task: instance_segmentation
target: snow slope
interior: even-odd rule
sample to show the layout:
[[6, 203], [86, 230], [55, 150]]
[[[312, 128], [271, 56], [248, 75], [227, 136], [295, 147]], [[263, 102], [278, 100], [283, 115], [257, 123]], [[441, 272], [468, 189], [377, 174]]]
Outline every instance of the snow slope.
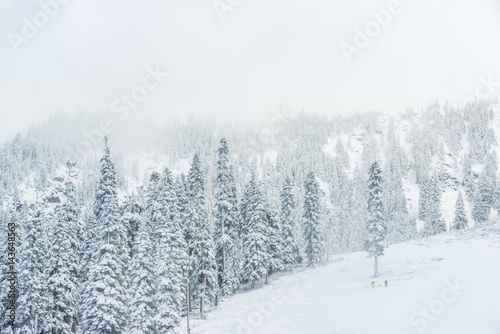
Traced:
[[[241, 293], [223, 302], [218, 309], [208, 314], [206, 320], [194, 320], [191, 333], [224, 334], [274, 334], [278, 333], [295, 334], [311, 333], [316, 334], [398, 334], [411, 333], [500, 334], [500, 255], [500, 223], [449, 233], [426, 239], [421, 239], [391, 246], [380, 260], [381, 276], [375, 279], [376, 287], [370, 287], [373, 260], [366, 257], [366, 252], [360, 252], [336, 256], [327, 265], [274, 279], [269, 285], [251, 292]], [[388, 279], [389, 287], [385, 288], [383, 282]], [[187, 332], [183, 322], [182, 333]]]

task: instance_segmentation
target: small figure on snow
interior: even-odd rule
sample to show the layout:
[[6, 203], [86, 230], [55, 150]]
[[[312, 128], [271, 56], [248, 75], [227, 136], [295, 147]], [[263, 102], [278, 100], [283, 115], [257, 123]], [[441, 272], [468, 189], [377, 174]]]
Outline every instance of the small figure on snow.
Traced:
[[376, 287], [375, 286], [375, 282], [373, 280], [371, 283], [372, 288]]
[[388, 287], [388, 282], [389, 281], [385, 280], [385, 287]]

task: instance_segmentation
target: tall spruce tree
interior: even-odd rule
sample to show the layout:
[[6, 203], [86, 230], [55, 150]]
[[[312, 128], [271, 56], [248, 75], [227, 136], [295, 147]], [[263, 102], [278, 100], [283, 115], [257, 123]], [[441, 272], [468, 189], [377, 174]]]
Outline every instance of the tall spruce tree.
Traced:
[[422, 217], [424, 221], [424, 227], [422, 232], [422, 236], [427, 237], [448, 231], [447, 230], [446, 224], [442, 216], [441, 209], [441, 202], [442, 190], [439, 178], [435, 171], [432, 176], [424, 181], [424, 188], [426, 193], [422, 213]]
[[269, 260], [268, 271], [268, 275], [280, 271], [284, 269], [284, 244], [282, 230], [278, 210], [272, 205], [266, 204], [266, 214], [268, 230], [268, 236], [269, 240], [268, 253]]
[[320, 220], [320, 209], [319, 186], [317, 181], [313, 172], [312, 171], [307, 174], [304, 184], [305, 190], [303, 212], [303, 236], [305, 243], [305, 252], [307, 257], [311, 263], [318, 263], [322, 261], [324, 252], [323, 235]]
[[218, 278], [221, 289], [224, 296], [230, 296], [235, 292], [239, 285], [240, 280], [241, 264], [240, 217], [237, 199], [236, 186], [231, 165], [229, 161], [229, 149], [226, 139], [222, 138], [218, 149], [217, 176], [215, 184], [215, 208], [214, 212], [215, 222], [215, 239], [216, 259], [218, 271]]
[[176, 200], [176, 210], [183, 234], [184, 238], [187, 244], [189, 238], [189, 222], [190, 212], [188, 192], [187, 190], [188, 186], [186, 178], [184, 174], [182, 174], [177, 177], [175, 184]]
[[133, 193], [132, 195], [128, 197], [122, 208], [122, 219], [123, 223], [127, 230], [127, 234], [128, 246], [130, 251], [129, 255], [131, 258], [135, 243], [135, 239], [138, 233], [139, 227], [142, 222], [142, 216], [144, 209], [139, 197]]
[[133, 252], [130, 269], [130, 287], [129, 294], [130, 298], [129, 309], [130, 318], [129, 333], [134, 334], [151, 333], [155, 332], [156, 299], [155, 262], [151, 238], [150, 225], [140, 219], [136, 220], [138, 224], [138, 229], [134, 239]]
[[47, 284], [48, 288], [49, 308], [47, 311], [48, 315], [48, 332], [53, 333], [62, 334], [75, 332], [77, 323], [77, 306], [79, 279], [79, 275], [78, 271], [80, 263], [80, 242], [81, 226], [79, 217], [78, 208], [75, 197], [75, 188], [71, 178], [71, 169], [74, 165], [68, 162], [68, 176], [65, 186], [65, 192], [66, 202], [61, 206], [56, 209], [55, 222], [51, 231], [50, 244], [51, 253], [48, 263], [48, 279]]
[[190, 273], [190, 282], [191, 286], [190, 290], [193, 295], [203, 298], [203, 300], [214, 301], [217, 294], [218, 288], [217, 271], [215, 259], [215, 248], [213, 240], [213, 228], [208, 216], [208, 208], [206, 202], [204, 180], [205, 176], [201, 166], [198, 154], [195, 153], [188, 176], [189, 218], [189, 227], [188, 254], [191, 266]]
[[500, 215], [500, 182], [497, 182], [497, 187], [494, 194], [493, 201], [493, 206], [497, 211], [498, 215]]
[[[174, 331], [180, 321], [180, 314], [182, 310], [182, 304], [185, 299], [185, 283], [184, 274], [187, 260], [186, 245], [176, 210], [176, 199], [171, 172], [166, 168], [160, 180], [156, 180], [157, 175], [153, 174], [152, 178], [153, 184], [149, 189], [158, 195], [150, 194], [151, 202], [148, 211], [148, 215], [151, 222], [155, 241], [155, 275], [156, 293], [155, 297], [157, 305], [155, 320], [155, 333], [170, 333]], [[158, 182], [156, 186], [153, 185]]]
[[280, 197], [281, 203], [280, 220], [282, 232], [283, 246], [283, 264], [286, 269], [290, 269], [302, 262], [300, 251], [295, 235], [296, 225], [295, 216], [294, 212], [296, 204], [292, 189], [294, 188], [291, 180], [288, 176], [284, 182]]
[[485, 166], [481, 174], [474, 193], [473, 200], [472, 217], [477, 225], [488, 221], [490, 210], [493, 203], [493, 197], [496, 186], [496, 156], [492, 154], [489, 154], [485, 157], [486, 161]]
[[96, 241], [97, 243], [96, 232], [96, 219], [92, 212], [87, 217], [83, 234], [83, 242], [80, 257], [79, 280], [79, 292], [78, 317], [80, 322], [83, 317], [83, 300], [88, 297], [86, 294], [91, 291], [87, 289], [90, 277], [90, 269], [93, 265], [97, 256]]
[[269, 263], [268, 246], [269, 241], [268, 236], [268, 229], [266, 219], [266, 213], [265, 206], [261, 192], [256, 179], [255, 173], [253, 171], [251, 178], [245, 189], [241, 205], [241, 211], [243, 222], [242, 228], [243, 256], [244, 258], [242, 276], [243, 280], [251, 282], [251, 289], [255, 288], [257, 282], [266, 275], [267, 268]]
[[48, 248], [47, 246], [48, 242], [46, 233], [47, 229], [47, 224], [46, 219], [40, 207], [37, 204], [33, 209], [32, 217], [26, 223], [25, 234], [20, 251], [21, 256], [19, 278], [19, 296], [18, 300], [19, 306], [16, 319], [16, 333], [36, 334], [46, 332], [47, 330], [48, 307], [47, 290], [47, 272], [46, 272]]
[[468, 227], [468, 220], [465, 212], [464, 203], [463, 201], [461, 192], [460, 191], [456, 201], [455, 210], [455, 215], [454, 220], [451, 228], [455, 230], [464, 229]]
[[110, 156], [110, 152], [106, 138], [105, 153], [101, 160], [101, 176], [97, 190], [93, 209], [95, 218], [95, 240], [91, 244], [96, 248], [89, 271], [82, 302], [82, 325], [84, 332], [95, 333], [120, 333], [124, 331], [127, 325], [128, 317], [127, 301], [129, 252], [127, 238], [127, 230], [123, 223], [119, 214], [115, 168]]
[[384, 250], [386, 246], [385, 240], [386, 232], [386, 224], [384, 214], [384, 209], [382, 201], [382, 184], [383, 180], [381, 174], [381, 170], [377, 161], [371, 165], [369, 172], [368, 188], [369, 192], [366, 227], [367, 229], [367, 234], [365, 238], [364, 247], [369, 254], [369, 256], [374, 258], [374, 276], [378, 277], [378, 257], [384, 255]]

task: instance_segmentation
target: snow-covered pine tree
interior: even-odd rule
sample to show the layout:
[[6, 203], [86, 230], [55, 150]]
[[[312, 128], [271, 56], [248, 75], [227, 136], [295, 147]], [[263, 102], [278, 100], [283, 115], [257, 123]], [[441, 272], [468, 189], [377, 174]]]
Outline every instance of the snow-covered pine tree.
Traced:
[[190, 259], [191, 268], [190, 273], [190, 290], [193, 296], [203, 297], [203, 303], [207, 300], [213, 302], [217, 294], [218, 290], [217, 269], [215, 259], [215, 248], [213, 240], [213, 228], [209, 220], [206, 199], [204, 181], [205, 176], [201, 166], [198, 154], [195, 153], [188, 176], [188, 192], [190, 212], [189, 213], [189, 234], [191, 238], [188, 243], [188, 255]]
[[407, 208], [406, 198], [403, 190], [402, 181], [402, 170], [401, 166], [404, 154], [394, 133], [393, 123], [391, 122], [388, 135], [388, 146], [386, 154], [387, 158], [386, 163], [383, 194], [384, 210], [385, 208], [384, 216], [386, 220], [387, 232], [386, 240], [389, 244], [408, 240], [408, 225], [410, 218]]
[[430, 188], [429, 184], [430, 180], [427, 178], [421, 180], [419, 187], [420, 189], [419, 193], [418, 210], [418, 217], [419, 219], [424, 221], [427, 219], [427, 215], [429, 214], [431, 204], [430, 193]]
[[349, 251], [351, 238], [351, 234], [353, 230], [351, 227], [351, 218], [349, 215], [349, 209], [352, 204], [352, 194], [353, 188], [350, 181], [347, 176], [347, 173], [343, 165], [342, 161], [336, 158], [332, 167], [333, 170], [331, 183], [331, 199], [332, 207], [326, 209], [331, 213], [326, 213], [331, 221], [327, 226], [331, 226], [327, 232], [329, 235], [327, 237], [335, 242], [329, 242], [328, 248], [335, 246], [336, 250], [343, 252]]
[[493, 154], [489, 154], [485, 156], [486, 162], [483, 172], [481, 174], [474, 193], [473, 202], [472, 217], [477, 225], [488, 221], [491, 206], [493, 203], [493, 197], [496, 186], [496, 156]]
[[283, 235], [279, 217], [279, 212], [273, 205], [267, 204], [266, 207], [266, 214], [268, 229], [269, 245], [268, 249], [269, 259], [268, 275], [275, 273], [284, 269], [284, 246]]
[[138, 224], [137, 234], [134, 239], [133, 254], [131, 261], [130, 272], [130, 287], [129, 294], [130, 298], [129, 309], [130, 318], [129, 329], [129, 334], [155, 333], [156, 299], [156, 293], [155, 270], [156, 264], [154, 260], [154, 256], [150, 232], [150, 226], [139, 217], [133, 218]]
[[157, 251], [157, 246], [159, 241], [159, 237], [157, 227], [159, 223], [163, 216], [162, 215], [163, 211], [161, 209], [159, 201], [160, 186], [160, 182], [161, 176], [158, 172], [152, 172], [149, 178], [146, 194], [145, 219], [150, 227], [151, 231], [150, 231], [152, 240], [153, 252], [155, 255]]
[[462, 163], [463, 167], [463, 183], [465, 191], [466, 198], [470, 201], [474, 200], [473, 199], [474, 192], [475, 186], [475, 178], [472, 169], [473, 162], [472, 153], [465, 154], [462, 160], [464, 162]]
[[468, 227], [468, 220], [465, 212], [464, 203], [463, 201], [461, 192], [460, 191], [456, 201], [455, 210], [455, 215], [454, 220], [452, 225], [452, 229], [455, 230], [463, 229]]
[[81, 225], [79, 219], [78, 206], [75, 199], [75, 188], [71, 178], [71, 167], [74, 165], [68, 162], [68, 178], [66, 181], [64, 194], [66, 198], [66, 203], [56, 209], [55, 219], [50, 236], [50, 254], [47, 267], [48, 271], [48, 278], [47, 283], [48, 289], [49, 307], [47, 311], [48, 315], [48, 332], [61, 334], [74, 333], [76, 329], [77, 321], [77, 306], [79, 279], [79, 275], [78, 271], [80, 263], [80, 243]]
[[323, 235], [320, 220], [320, 209], [319, 186], [317, 181], [313, 172], [312, 171], [307, 174], [304, 184], [305, 190], [303, 212], [303, 236], [305, 243], [305, 252], [308, 259], [312, 264], [322, 262], [324, 252]]
[[424, 181], [425, 185], [426, 197], [426, 201], [424, 206], [425, 210], [423, 210], [424, 226], [422, 233], [423, 238], [441, 233], [446, 232], [447, 230], [446, 224], [442, 216], [441, 209], [441, 199], [442, 191], [440, 183], [438, 176], [435, 171], [432, 176], [428, 179]]
[[367, 214], [366, 208], [368, 199], [368, 195], [366, 177], [366, 172], [363, 172], [360, 166], [356, 166], [354, 171], [353, 186], [352, 204], [350, 206], [351, 213], [350, 211], [351, 222], [350, 226], [351, 232], [350, 251], [358, 251], [363, 249], [363, 244], [366, 233], [366, 226], [365, 226]]
[[92, 243], [96, 250], [90, 267], [84, 293], [82, 297], [82, 325], [84, 332], [97, 333], [120, 333], [124, 331], [127, 325], [128, 318], [128, 296], [127, 292], [128, 286], [128, 272], [129, 254], [127, 238], [127, 231], [119, 215], [115, 169], [110, 157], [110, 150], [105, 140], [105, 153], [101, 160], [101, 176], [97, 190], [93, 209], [95, 218], [95, 239]]
[[166, 168], [161, 179], [157, 180], [158, 174], [154, 173], [151, 178], [152, 184], [149, 191], [153, 191], [158, 195], [149, 194], [148, 215], [154, 235], [155, 263], [156, 304], [155, 327], [155, 333], [173, 333], [180, 321], [180, 314], [182, 310], [182, 304], [185, 299], [185, 279], [184, 275], [187, 262], [186, 245], [181, 227], [176, 212], [176, 199], [171, 171]]
[[83, 302], [86, 298], [90, 298], [86, 294], [89, 292], [88, 285], [90, 277], [90, 269], [94, 264], [97, 257], [97, 252], [96, 223], [96, 219], [92, 212], [88, 214], [84, 230], [82, 247], [80, 256], [79, 279], [79, 292], [78, 315], [79, 323], [81, 323], [84, 309]]
[[215, 235], [214, 239], [216, 251], [216, 259], [218, 271], [218, 277], [223, 296], [229, 296], [233, 294], [239, 286], [241, 273], [241, 250], [240, 231], [241, 227], [239, 210], [237, 199], [236, 186], [231, 165], [229, 161], [229, 151], [228, 144], [225, 138], [221, 138], [220, 145], [218, 150], [217, 175], [215, 185], [215, 208], [214, 212], [215, 222]]
[[255, 172], [252, 172], [251, 178], [248, 184], [246, 185], [241, 204], [241, 212], [243, 221], [242, 230], [243, 253], [244, 263], [243, 261], [242, 276], [243, 280], [251, 283], [251, 288], [254, 289], [257, 281], [265, 276], [269, 261], [268, 256], [268, 230], [266, 222], [266, 213], [262, 194], [256, 180]]
[[292, 189], [294, 188], [291, 180], [288, 176], [284, 181], [282, 191], [280, 195], [281, 205], [280, 219], [282, 231], [283, 245], [283, 264], [286, 269], [290, 269], [303, 261], [300, 254], [300, 250], [295, 237], [296, 224], [294, 212], [296, 204]]
[[493, 197], [493, 206], [497, 211], [498, 215], [500, 215], [500, 182], [497, 182], [497, 186]]
[[189, 220], [190, 214], [189, 199], [187, 190], [188, 186], [186, 178], [184, 174], [182, 174], [177, 177], [175, 184], [175, 191], [177, 196], [176, 201], [176, 211], [179, 221], [186, 243], [188, 243], [189, 237]]
[[384, 209], [382, 201], [382, 181], [381, 170], [377, 161], [370, 166], [368, 185], [369, 194], [367, 212], [367, 219], [366, 223], [367, 233], [364, 244], [364, 248], [368, 252], [370, 257], [374, 257], [374, 276], [378, 277], [378, 257], [384, 255], [384, 250], [386, 246], [385, 240], [386, 232], [386, 226], [384, 214]]
[[406, 239], [409, 240], [416, 238], [419, 235], [417, 225], [417, 221], [415, 215], [413, 215], [409, 220], [407, 226], [407, 235]]
[[21, 334], [36, 334], [46, 332], [47, 328], [48, 313], [47, 284], [47, 274], [46, 270], [47, 262], [48, 243], [46, 231], [47, 231], [47, 225], [46, 218], [38, 204], [32, 210], [32, 216], [26, 223], [25, 233], [20, 251], [19, 293], [18, 302], [19, 307], [17, 311], [16, 323], [16, 328], [15, 332]]
[[122, 218], [123, 224], [127, 230], [127, 236], [128, 244], [130, 252], [129, 256], [132, 257], [132, 252], [134, 248], [136, 236], [138, 233], [139, 226], [142, 220], [143, 207], [141, 202], [138, 196], [134, 194], [128, 197], [123, 206], [122, 211]]

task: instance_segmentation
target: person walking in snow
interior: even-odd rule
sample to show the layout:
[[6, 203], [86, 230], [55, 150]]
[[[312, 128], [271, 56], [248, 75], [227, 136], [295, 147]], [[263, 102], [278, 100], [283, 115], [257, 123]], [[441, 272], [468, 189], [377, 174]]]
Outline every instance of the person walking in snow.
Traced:
[[371, 283], [372, 288], [376, 287], [375, 286], [375, 282], [373, 280]]
[[388, 287], [388, 282], [389, 281], [385, 280], [385, 287]]

